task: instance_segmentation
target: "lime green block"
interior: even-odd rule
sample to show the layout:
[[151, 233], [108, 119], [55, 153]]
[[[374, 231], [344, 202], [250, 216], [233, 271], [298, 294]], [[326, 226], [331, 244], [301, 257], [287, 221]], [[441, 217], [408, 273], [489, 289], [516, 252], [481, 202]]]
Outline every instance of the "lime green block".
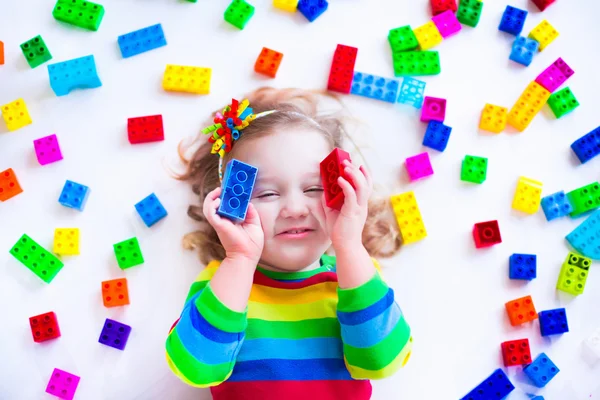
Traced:
[[577, 296], [583, 293], [587, 279], [590, 265], [591, 265], [591, 259], [573, 253], [569, 253], [567, 259], [562, 265], [557, 284], [557, 289]]
[[486, 158], [468, 155], [466, 155], [462, 163], [461, 176], [461, 180], [474, 183], [480, 184], [484, 182], [486, 178], [487, 172], [488, 159]]
[[104, 8], [102, 5], [88, 1], [80, 0], [58, 0], [52, 13], [55, 19], [67, 23], [89, 30], [97, 31], [104, 15]]
[[114, 244], [113, 246], [115, 254], [118, 264], [121, 269], [126, 269], [138, 265], [142, 264], [144, 260], [137, 238], [133, 236], [133, 238]]
[[402, 52], [397, 52], [393, 53], [393, 63], [395, 76], [412, 76], [435, 75], [441, 72], [439, 53], [436, 51], [406, 51]]
[[418, 47], [418, 42], [414, 33], [410, 26], [406, 25], [401, 27], [390, 30], [388, 36], [388, 40], [391, 46], [392, 52], [400, 52], [404, 51], [413, 50]]
[[552, 94], [547, 101], [549, 106], [557, 118], [559, 118], [564, 115], [572, 111], [579, 106], [579, 103], [568, 86], [565, 88]]
[[579, 188], [567, 193], [568, 198], [573, 207], [573, 211], [570, 214], [571, 217], [575, 217], [599, 207], [600, 207], [600, 185], [597, 181], [593, 183]]
[[480, 0], [460, 0], [460, 3], [456, 15], [459, 22], [465, 25], [472, 27], [476, 27], [479, 21], [482, 12], [483, 4]]
[[242, 30], [253, 15], [256, 8], [243, 0], [233, 0], [226, 10], [224, 14], [224, 18], [225, 20], [239, 29]]
[[28, 268], [36, 275], [46, 283], [50, 283], [62, 268], [64, 264], [57, 258], [33, 240], [28, 235], [23, 234], [19, 241], [14, 245], [10, 251], [11, 254]]
[[34, 68], [52, 59], [52, 56], [45, 44], [40, 34], [32, 39], [20, 45], [22, 52], [31, 68]]

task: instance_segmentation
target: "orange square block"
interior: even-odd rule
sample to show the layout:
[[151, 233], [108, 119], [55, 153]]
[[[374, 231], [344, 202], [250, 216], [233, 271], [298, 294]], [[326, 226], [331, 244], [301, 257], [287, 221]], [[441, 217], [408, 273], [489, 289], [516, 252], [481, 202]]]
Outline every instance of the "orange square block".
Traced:
[[510, 301], [505, 304], [506, 309], [512, 326], [516, 326], [523, 323], [527, 322], [532, 321], [538, 318], [538, 315], [535, 309], [531, 296], [528, 296], [521, 298]]
[[282, 60], [283, 54], [279, 52], [263, 47], [263, 48], [255, 64], [254, 68], [255, 72], [264, 74], [273, 78], [275, 78], [277, 72], [280, 64]]
[[5, 201], [17, 195], [23, 191], [12, 168], [10, 168], [0, 173], [0, 201]]
[[129, 304], [129, 300], [127, 284], [127, 278], [122, 278], [102, 282], [102, 290], [103, 302], [105, 307], [113, 307], [127, 305]]

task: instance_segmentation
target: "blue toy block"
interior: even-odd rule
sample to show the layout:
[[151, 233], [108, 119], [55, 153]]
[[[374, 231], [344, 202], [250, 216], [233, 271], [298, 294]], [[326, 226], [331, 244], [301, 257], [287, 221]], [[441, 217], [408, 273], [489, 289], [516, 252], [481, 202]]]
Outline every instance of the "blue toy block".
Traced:
[[541, 199], [541, 206], [548, 221], [561, 217], [568, 215], [573, 211], [573, 207], [570, 202], [570, 201], [563, 191], [558, 192], [553, 194], [545, 197]]
[[312, 22], [327, 10], [328, 6], [328, 2], [325, 0], [300, 0], [297, 5], [297, 10], [301, 12], [308, 20], [308, 21]]
[[570, 233], [566, 237], [566, 239], [575, 250], [586, 257], [596, 260], [600, 260], [600, 210], [598, 210], [593, 213], [582, 223]]
[[513, 43], [512, 48], [509, 59], [525, 66], [529, 66], [533, 59], [533, 57], [537, 52], [540, 44], [536, 40], [527, 38], [522, 36], [518, 36]]
[[395, 79], [390, 79], [386, 78], [359, 72], [354, 72], [353, 81], [351, 88], [351, 94], [353, 94], [384, 101], [391, 103], [395, 103], [399, 88], [399, 81]]
[[99, 343], [112, 347], [119, 350], [124, 350], [131, 332], [131, 328], [130, 326], [111, 319], [107, 318], [104, 325], [99, 338]]
[[574, 142], [571, 146], [572, 149], [582, 164], [585, 163], [600, 154], [600, 126], [580, 138]]
[[67, 180], [65, 184], [58, 200], [60, 204], [66, 207], [73, 208], [79, 211], [83, 211], [89, 195], [90, 191], [89, 187], [77, 183], [69, 180]]
[[160, 220], [168, 215], [168, 213], [154, 193], [153, 193], [148, 196], [135, 205], [135, 208], [146, 225], [148, 227], [150, 227]]
[[441, 152], [444, 151], [448, 143], [452, 128], [438, 121], [430, 120], [422, 143], [424, 147], [425, 146], [435, 149]]
[[118, 36], [118, 44], [123, 58], [126, 58], [167, 45], [161, 23], [150, 26], [122, 35]]
[[426, 84], [425, 82], [418, 80], [413, 78], [405, 77], [402, 84], [397, 102], [409, 105], [411, 105], [417, 109], [421, 109], [424, 99], [424, 92]]
[[504, 12], [498, 30], [506, 32], [512, 34], [516, 36], [520, 34], [523, 28], [528, 12], [509, 5], [508, 4]]
[[96, 70], [95, 60], [93, 55], [87, 56], [49, 65], [48, 66], [50, 85], [57, 96], [62, 96], [67, 94], [72, 90], [78, 88], [96, 88], [102, 86]]
[[545, 353], [541, 353], [534, 361], [523, 369], [523, 371], [530, 379], [536, 387], [542, 388], [551, 380], [557, 375], [560, 370], [550, 359]]
[[223, 189], [220, 197], [221, 202], [217, 211], [219, 215], [230, 219], [234, 221], [241, 222], [245, 220], [247, 211], [250, 201], [258, 170], [256, 167], [247, 164], [233, 158], [227, 165], [223, 181]]
[[501, 400], [514, 390], [514, 386], [510, 381], [502, 369], [496, 369], [493, 373], [474, 389], [460, 400]]
[[530, 280], [536, 278], [536, 264], [537, 259], [536, 255], [530, 254], [520, 254], [516, 253], [511, 255], [509, 259], [509, 279]]
[[541, 311], [538, 314], [541, 336], [545, 336], [557, 334], [561, 334], [569, 331], [568, 323], [565, 308], [560, 308], [551, 310]]

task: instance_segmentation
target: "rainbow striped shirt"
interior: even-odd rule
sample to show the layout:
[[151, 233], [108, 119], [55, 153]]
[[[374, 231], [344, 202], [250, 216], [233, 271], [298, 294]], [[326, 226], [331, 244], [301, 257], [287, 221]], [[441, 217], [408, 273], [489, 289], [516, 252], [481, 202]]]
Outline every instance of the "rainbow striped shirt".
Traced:
[[356, 288], [342, 290], [338, 287], [334, 257], [324, 255], [321, 259], [321, 266], [315, 270], [289, 273], [272, 272], [257, 267], [247, 309], [243, 314], [227, 308], [211, 291], [210, 280], [221, 263], [217, 261], [210, 262], [192, 285], [180, 317], [172, 327], [166, 342], [166, 357], [171, 370], [185, 382], [196, 387], [210, 387], [214, 400], [297, 400], [370, 399], [372, 390], [369, 379], [380, 379], [390, 376], [408, 361], [412, 346], [411, 330], [394, 298], [394, 293], [380, 277], [378, 263], [374, 260], [378, 271], [371, 280]]

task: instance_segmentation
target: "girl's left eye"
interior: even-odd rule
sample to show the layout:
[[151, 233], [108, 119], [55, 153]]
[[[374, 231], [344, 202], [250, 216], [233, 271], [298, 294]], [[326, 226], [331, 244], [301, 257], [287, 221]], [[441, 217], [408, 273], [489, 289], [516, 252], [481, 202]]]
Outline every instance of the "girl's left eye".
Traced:
[[311, 188], [306, 190], [305, 192], [323, 192], [323, 188], [315, 187], [316, 188]]

